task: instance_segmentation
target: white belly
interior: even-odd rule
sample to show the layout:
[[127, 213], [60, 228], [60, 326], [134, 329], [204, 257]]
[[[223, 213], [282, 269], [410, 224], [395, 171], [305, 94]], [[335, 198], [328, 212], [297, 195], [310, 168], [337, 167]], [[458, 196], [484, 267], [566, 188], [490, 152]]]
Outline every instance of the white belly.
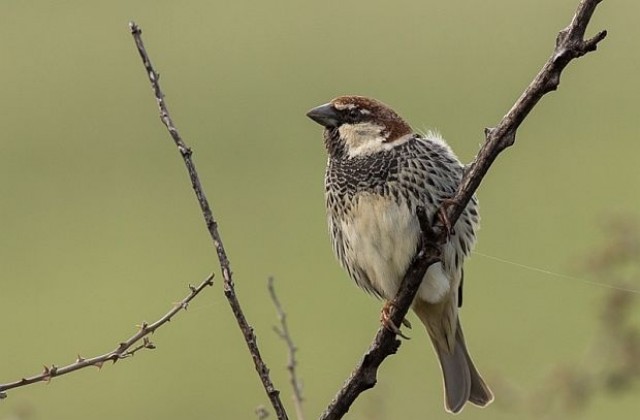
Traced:
[[[360, 193], [356, 198], [356, 204], [350, 213], [352, 217], [347, 217], [340, 222], [345, 242], [349, 243], [345, 257], [359, 266], [366, 274], [373, 288], [386, 299], [393, 298], [416, 251], [420, 230], [418, 220], [406, 205], [399, 205], [394, 201], [371, 193]], [[439, 302], [450, 289], [450, 281], [444, 273], [441, 264], [437, 263], [429, 268], [418, 293], [419, 298], [433, 303]]]

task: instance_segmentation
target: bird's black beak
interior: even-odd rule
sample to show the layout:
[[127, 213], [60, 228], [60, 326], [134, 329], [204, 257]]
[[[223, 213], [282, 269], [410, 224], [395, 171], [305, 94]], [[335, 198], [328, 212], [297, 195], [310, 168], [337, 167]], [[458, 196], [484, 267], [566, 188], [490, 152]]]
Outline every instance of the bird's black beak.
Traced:
[[323, 126], [327, 128], [334, 128], [340, 126], [340, 115], [338, 111], [332, 104], [328, 103], [314, 108], [309, 111], [306, 115], [314, 121]]

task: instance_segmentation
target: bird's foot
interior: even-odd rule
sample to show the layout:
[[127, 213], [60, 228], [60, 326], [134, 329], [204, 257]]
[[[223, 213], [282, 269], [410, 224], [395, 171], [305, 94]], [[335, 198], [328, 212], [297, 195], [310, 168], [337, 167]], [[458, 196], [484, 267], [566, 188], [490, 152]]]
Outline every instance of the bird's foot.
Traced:
[[[381, 316], [380, 320], [383, 326], [390, 331], [403, 338], [408, 340], [411, 338], [403, 334], [400, 330], [391, 319], [390, 312], [394, 304], [390, 301], [386, 301], [381, 311]], [[403, 318], [402, 324], [411, 330], [412, 327], [409, 321]]]

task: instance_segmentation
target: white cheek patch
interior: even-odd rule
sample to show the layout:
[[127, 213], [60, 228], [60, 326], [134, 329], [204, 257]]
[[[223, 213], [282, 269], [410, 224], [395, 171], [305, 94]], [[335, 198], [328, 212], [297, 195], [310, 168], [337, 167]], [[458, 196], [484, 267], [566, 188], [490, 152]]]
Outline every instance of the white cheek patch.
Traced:
[[351, 157], [373, 153], [383, 150], [383, 144], [386, 139], [382, 135], [383, 126], [369, 122], [354, 124], [342, 124], [339, 128], [340, 137], [344, 140], [347, 147], [348, 155]]
[[349, 157], [353, 157], [371, 154], [391, 149], [396, 146], [409, 140], [412, 136], [408, 135], [398, 139], [390, 143], [383, 133], [385, 127], [381, 125], [370, 122], [364, 122], [355, 124], [343, 124], [338, 129], [341, 138], [344, 140], [347, 147], [347, 153]]

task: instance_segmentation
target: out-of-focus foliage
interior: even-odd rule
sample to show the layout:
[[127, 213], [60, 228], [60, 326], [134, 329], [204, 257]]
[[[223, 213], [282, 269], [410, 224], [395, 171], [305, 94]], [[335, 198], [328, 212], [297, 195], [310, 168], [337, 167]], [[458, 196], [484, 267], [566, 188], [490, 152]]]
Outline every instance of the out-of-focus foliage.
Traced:
[[532, 390], [519, 389], [505, 376], [500, 383], [498, 391], [509, 397], [504, 399], [504, 405], [514, 412], [531, 412], [538, 418], [565, 418], [569, 415], [581, 416], [601, 398], [620, 399], [626, 395], [633, 396], [637, 395], [640, 378], [640, 326], [636, 316], [640, 302], [640, 231], [636, 221], [620, 218], [606, 225], [607, 238], [605, 244], [590, 253], [584, 264], [584, 281], [602, 285], [608, 289], [594, 309], [599, 316], [594, 327], [595, 335], [583, 354], [577, 354], [575, 359], [548, 368], [548, 375]]
[[[271, 328], [277, 320], [266, 290], [266, 277], [274, 274], [297, 346], [309, 419], [324, 408], [370, 342], [377, 326], [380, 303], [357, 290], [334, 260], [327, 240], [322, 195], [325, 157], [319, 128], [304, 116], [305, 111], [342, 93], [372, 95], [395, 107], [416, 129], [438, 128], [465, 162], [471, 159], [483, 138], [482, 129], [499, 121], [551, 52], [557, 32], [569, 22], [578, 0], [506, 1], [268, 1], [3, 1], [0, 5], [0, 333], [0, 382], [39, 372], [43, 363], [60, 365], [111, 349], [141, 322], [159, 317], [194, 284], [218, 266], [179, 157], [161, 122], [126, 24], [132, 18], [142, 26], [147, 47], [159, 72], [174, 120], [191, 146], [230, 256], [238, 292], [276, 382], [288, 403], [286, 350]], [[598, 51], [570, 65], [558, 90], [544, 99], [520, 129], [516, 146], [500, 157], [479, 191], [483, 220], [478, 252], [527, 265], [604, 282], [595, 266], [585, 274], [578, 259], [613, 234], [599, 230], [600, 221], [619, 212], [640, 219], [638, 137], [640, 3], [631, 0], [605, 1], [598, 8], [590, 30], [608, 29], [610, 34]], [[0, 404], [0, 419], [214, 418], [227, 419], [255, 418], [255, 407], [267, 402], [218, 283], [152, 339], [158, 348], [99, 371], [90, 370], [11, 392]], [[486, 378], [499, 391], [495, 405], [485, 410], [466, 408], [461, 418], [490, 419], [537, 416], [530, 405], [509, 404], [512, 395], [501, 382], [527, 393], [546, 381], [555, 366], [573, 366], [590, 351], [589, 364], [606, 367], [605, 352], [594, 351], [594, 337], [624, 337], [625, 329], [602, 331], [602, 301], [607, 289], [518, 267], [476, 255], [466, 265], [464, 325], [471, 352]], [[412, 338], [381, 369], [379, 385], [360, 399], [349, 414], [352, 419], [445, 418], [438, 366], [425, 333], [414, 327]], [[636, 383], [623, 393], [597, 392], [578, 414], [582, 419], [621, 418], [639, 411]], [[629, 316], [638, 318], [637, 294], [627, 293]]]

